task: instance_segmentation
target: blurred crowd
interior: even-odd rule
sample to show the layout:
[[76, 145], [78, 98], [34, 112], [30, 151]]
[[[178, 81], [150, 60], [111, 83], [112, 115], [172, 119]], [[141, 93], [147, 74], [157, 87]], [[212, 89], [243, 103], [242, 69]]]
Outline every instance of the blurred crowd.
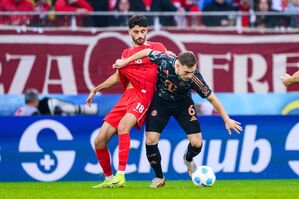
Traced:
[[[291, 27], [298, 28], [299, 24], [299, 0], [0, 0], [0, 24], [13, 25], [44, 26], [69, 26], [75, 22], [76, 26], [95, 27], [122, 26], [127, 26], [129, 16], [118, 14], [121, 13], [128, 13], [132, 11], [151, 12], [158, 12], [201, 13], [202, 15], [185, 16], [182, 14], [174, 16], [160, 16], [158, 22], [160, 26], [189, 26], [196, 27], [211, 26], [215, 27], [224, 26], [235, 26], [238, 22], [241, 27], [259, 27], [268, 28]], [[237, 19], [235, 15], [227, 15], [223, 14], [217, 15], [204, 15], [207, 12], [226, 12], [237, 11], [243, 15]], [[4, 15], [8, 11], [31, 12], [38, 12], [38, 15], [20, 15], [14, 14]], [[111, 16], [105, 15], [94, 15], [91, 13], [99, 11], [111, 12]], [[70, 15], [57, 13], [57, 12], [78, 13], [75, 18]], [[149, 17], [150, 25], [155, 24], [156, 17]], [[257, 14], [260, 12], [270, 12], [275, 14], [269, 15]], [[290, 12], [295, 14], [289, 15]]]

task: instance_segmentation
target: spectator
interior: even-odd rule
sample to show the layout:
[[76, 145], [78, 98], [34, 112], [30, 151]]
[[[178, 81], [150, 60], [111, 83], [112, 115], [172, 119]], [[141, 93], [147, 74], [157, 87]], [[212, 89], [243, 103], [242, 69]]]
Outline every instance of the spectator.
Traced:
[[31, 89], [26, 90], [25, 95], [25, 105], [21, 107], [15, 112], [15, 116], [26, 116], [39, 115], [40, 113], [38, 109], [39, 101], [38, 93], [37, 90], [31, 88]]
[[[55, 11], [70, 12], [75, 12], [83, 14], [86, 14], [93, 11], [93, 9], [89, 3], [85, 0], [57, 0], [55, 4]], [[58, 18], [61, 18], [57, 20], [59, 26], [60, 25], [64, 25], [68, 26], [71, 24], [69, 16], [63, 16]], [[77, 16], [76, 19], [76, 24], [77, 26], [81, 26], [84, 24], [82, 16]]]
[[[140, 10], [138, 11], [144, 11], [163, 12], [175, 12], [179, 10], [172, 4], [171, 0], [148, 0], [138, 1], [136, 0], [136, 4], [133, 0], [135, 6]], [[161, 16], [163, 17], [159, 17], [159, 19], [160, 25], [167, 26], [175, 26], [176, 24], [173, 16]], [[150, 17], [148, 17], [149, 23], [151, 25], [155, 24], [154, 23], [154, 18]]]
[[[116, 14], [110, 17], [110, 21], [109, 25], [112, 26], [128, 26], [128, 20], [129, 16], [124, 15], [120, 15]], [[130, 1], [128, 0], [117, 0], [116, 2], [115, 9], [114, 7], [113, 11], [124, 13], [127, 13], [132, 10], [131, 9]]]
[[272, 4], [271, 3], [271, 8], [269, 9], [276, 11], [282, 11], [286, 10], [286, 9], [288, 5], [288, 0], [271, 0]]
[[[109, 26], [109, 16], [97, 15], [93, 15], [95, 16], [90, 16], [89, 20], [89, 24], [87, 24], [85, 25], [96, 27], [105, 27]], [[95, 12], [104, 12], [102, 11], [108, 12], [109, 10], [109, 0], [87, 0], [92, 7]]]
[[[200, 8], [196, 2], [196, 0], [188, 0], [190, 1], [186, 1], [185, 6], [185, 10], [188, 12], [198, 12], [198, 13], [200, 12]], [[195, 27], [201, 26], [201, 17], [199, 16], [188, 16], [187, 18], [187, 22], [188, 26]]]
[[[202, 9], [200, 10], [203, 11], [205, 7], [214, 1], [212, 0], [197, 0], [197, 2], [198, 6]], [[226, 0], [224, 1], [233, 7], [235, 7], [235, 5], [237, 6], [239, 5], [239, 1], [241, 0]]]
[[73, 12], [85, 13], [93, 11], [93, 9], [89, 3], [85, 0], [57, 0], [55, 4], [55, 11]]
[[52, 2], [48, 0], [37, 0], [34, 7], [34, 11], [41, 13], [37, 16], [34, 16], [32, 22], [33, 25], [36, 26], [51, 26], [53, 21], [54, 21], [54, 17], [50, 16], [52, 15], [45, 14], [48, 12], [53, 9]]
[[[196, 0], [172, 0], [173, 4], [177, 7], [178, 11], [182, 12], [186, 11], [187, 12], [195, 12], [199, 13], [200, 11], [200, 9], [198, 5]], [[201, 20], [200, 16], [186, 16], [188, 17], [183, 17], [179, 18], [180, 20], [177, 20], [176, 18], [177, 24], [178, 25], [184, 25], [193, 27], [197, 27], [201, 25]], [[181, 19], [184, 23], [180, 22]]]
[[244, 14], [248, 14], [246, 15], [241, 16], [241, 19], [242, 27], [249, 27], [250, 23], [250, 15], [249, 17], [250, 7], [249, 0], [241, 0], [239, 6], [239, 11], [240, 11]]
[[37, 0], [34, 7], [34, 10], [38, 12], [47, 12], [51, 10], [52, 6], [52, 5], [51, 1], [47, 0]]
[[[177, 8], [177, 11], [181, 12], [185, 12], [186, 10], [185, 11], [186, 5], [186, 0], [172, 0], [172, 4]], [[187, 26], [186, 16], [182, 15], [176, 15], [175, 17], [174, 15], [175, 24], [179, 27]]]
[[[152, 0], [151, 4], [151, 8], [150, 11], [161, 12], [173, 12], [180, 11], [179, 9], [174, 6], [170, 0]], [[176, 26], [176, 24], [173, 16], [162, 16], [164, 17], [159, 17], [160, 24], [163, 26]]]
[[[280, 16], [270, 15], [259, 15], [256, 17], [255, 26], [255, 27], [264, 28], [271, 28], [280, 27], [281, 24], [280, 23], [281, 18]], [[255, 5], [255, 11], [260, 12], [273, 12], [275, 11], [271, 9], [272, 5], [272, 4], [271, 0], [257, 0], [256, 4]]]
[[[287, 11], [299, 13], [299, 0], [290, 0], [290, 1], [286, 10]], [[293, 28], [298, 28], [299, 26], [299, 14], [290, 16], [290, 19], [289, 26]]]
[[[4, 0], [0, 1], [0, 10], [3, 11], [33, 11], [34, 9], [33, 3], [25, 0]], [[26, 25], [30, 24], [31, 16], [21, 15], [11, 15], [4, 17], [0, 20], [1, 22], [1, 23], [13, 25]]]
[[[229, 19], [228, 15], [218, 15], [216, 16], [203, 16], [203, 24], [207, 26], [227, 26], [232, 25], [232, 21]], [[226, 0], [213, 0], [212, 2], [205, 7], [203, 11], [206, 12], [223, 12], [232, 11], [234, 10], [232, 6], [229, 4], [224, 1]]]

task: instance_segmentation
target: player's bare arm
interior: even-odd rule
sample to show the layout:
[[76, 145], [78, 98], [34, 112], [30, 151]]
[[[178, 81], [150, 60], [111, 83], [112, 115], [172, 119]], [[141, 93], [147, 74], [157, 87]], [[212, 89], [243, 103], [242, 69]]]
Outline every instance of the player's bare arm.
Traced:
[[285, 76], [280, 77], [281, 80], [284, 85], [287, 86], [294, 84], [299, 83], [299, 70], [292, 75], [292, 76], [288, 74], [283, 75]]
[[145, 49], [141, 51], [140, 51], [129, 57], [125, 59], [121, 59], [115, 60], [117, 61], [113, 64], [113, 68], [121, 68], [129, 64], [129, 63], [134, 61], [148, 56], [152, 50], [153, 49]]
[[231, 135], [231, 129], [235, 131], [236, 133], [240, 134], [241, 130], [242, 132], [242, 127], [240, 126], [240, 122], [230, 119], [230, 118], [224, 109], [223, 105], [221, 103], [214, 93], [212, 92], [207, 99], [208, 99], [211, 104], [212, 104], [215, 109], [220, 115], [224, 121], [225, 122], [225, 126], [229, 134]]
[[[153, 49], [145, 49], [141, 51], [140, 51], [129, 57], [125, 59], [121, 59], [115, 60], [117, 61], [113, 64], [113, 68], [120, 68], [124, 67], [129, 64], [129, 63], [142, 58], [149, 56], [149, 55], [152, 50]], [[165, 54], [169, 56], [174, 57], [177, 55], [171, 51], [166, 51]]]
[[120, 82], [119, 75], [118, 71], [117, 71], [102, 83], [97, 86], [91, 90], [89, 95], [86, 101], [86, 104], [89, 106], [91, 106], [92, 101], [96, 93], [104, 90], [108, 88], [112, 87]]

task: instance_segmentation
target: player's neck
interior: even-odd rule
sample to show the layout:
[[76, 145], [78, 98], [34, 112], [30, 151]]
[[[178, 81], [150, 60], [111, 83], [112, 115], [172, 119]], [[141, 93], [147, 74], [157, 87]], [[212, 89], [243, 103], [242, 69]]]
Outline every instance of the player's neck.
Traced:
[[142, 46], [147, 42], [145, 40], [145, 42], [141, 44], [133, 43], [133, 47], [137, 47]]
[[144, 44], [138, 45], [140, 44], [134, 44], [133, 47], [136, 48], [134, 47], [139, 47], [143, 45]]

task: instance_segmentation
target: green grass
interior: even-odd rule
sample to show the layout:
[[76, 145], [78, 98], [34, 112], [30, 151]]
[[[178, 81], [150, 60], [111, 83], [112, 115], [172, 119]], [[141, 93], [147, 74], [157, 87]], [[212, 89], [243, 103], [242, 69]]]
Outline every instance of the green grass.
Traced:
[[40, 182], [10, 183], [0, 183], [0, 199], [31, 199], [35, 198], [46, 199], [68, 199], [83, 198], [90, 199], [95, 198], [100, 199], [107, 198], [112, 199], [116, 198], [118, 199], [127, 198], [131, 199], [135, 198], [142, 199], [150, 198], [151, 199], [170, 199], [177, 198], [184, 199], [189, 198], [204, 199], [208, 198], [219, 199], [225, 199], [229, 198], [238, 199], [258, 199], [256, 198], [265, 199], [299, 199], [299, 180], [232, 180], [230, 181], [218, 180], [213, 187], [195, 187], [191, 181], [167, 181], [167, 186], [159, 189], [148, 189], [149, 182], [141, 181], [128, 181], [126, 188], [91, 189], [92, 186], [99, 182], [58, 182], [44, 183]]

